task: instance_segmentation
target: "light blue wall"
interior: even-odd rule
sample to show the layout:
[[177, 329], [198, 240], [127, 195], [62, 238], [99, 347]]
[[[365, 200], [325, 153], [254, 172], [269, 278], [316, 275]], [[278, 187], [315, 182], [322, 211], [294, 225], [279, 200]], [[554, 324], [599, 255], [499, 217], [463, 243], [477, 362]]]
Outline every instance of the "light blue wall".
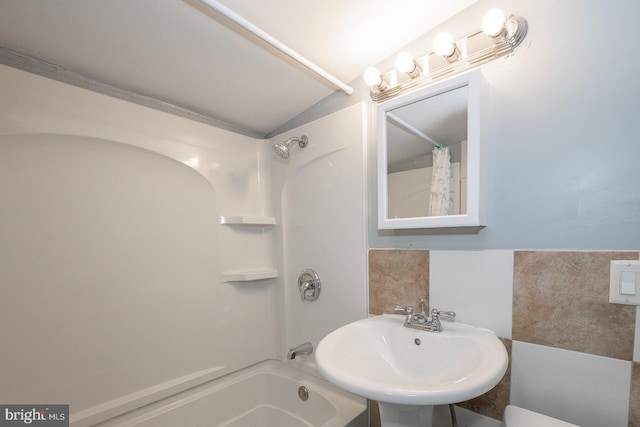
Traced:
[[[514, 57], [498, 60], [482, 67], [487, 89], [483, 94], [482, 118], [484, 127], [483, 136], [488, 149], [488, 226], [476, 233], [454, 234], [449, 231], [377, 231], [375, 184], [375, 134], [372, 126], [369, 159], [369, 246], [438, 249], [527, 248], [606, 249], [640, 249], [640, 89], [639, 30], [636, 21], [640, 13], [640, 2], [624, 0], [535, 0], [482, 1], [407, 47], [416, 54], [426, 53], [435, 35], [445, 28], [462, 36], [478, 25], [483, 13], [493, 6], [526, 17], [530, 31]], [[356, 92], [351, 98], [335, 93], [296, 118], [288, 126], [314, 119], [362, 99], [368, 99], [367, 88], [358, 79], [353, 82]], [[383, 70], [392, 68], [390, 59], [380, 65]], [[376, 106], [369, 100], [370, 111]]]

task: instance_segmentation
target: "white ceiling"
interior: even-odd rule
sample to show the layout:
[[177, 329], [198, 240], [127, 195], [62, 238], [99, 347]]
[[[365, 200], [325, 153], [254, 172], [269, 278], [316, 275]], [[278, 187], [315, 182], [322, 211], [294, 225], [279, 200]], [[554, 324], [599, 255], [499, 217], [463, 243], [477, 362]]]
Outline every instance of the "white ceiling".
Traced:
[[[202, 13], [200, 0], [0, 0], [0, 43], [6, 64], [7, 52], [25, 54], [31, 57], [56, 65], [66, 72], [143, 97], [147, 97], [194, 112], [235, 131], [255, 136], [266, 135], [333, 92], [336, 88], [268, 50], [254, 39], [213, 11]], [[478, 0], [222, 0], [223, 4], [346, 83], [361, 75], [364, 69], [383, 60], [435, 26]]]

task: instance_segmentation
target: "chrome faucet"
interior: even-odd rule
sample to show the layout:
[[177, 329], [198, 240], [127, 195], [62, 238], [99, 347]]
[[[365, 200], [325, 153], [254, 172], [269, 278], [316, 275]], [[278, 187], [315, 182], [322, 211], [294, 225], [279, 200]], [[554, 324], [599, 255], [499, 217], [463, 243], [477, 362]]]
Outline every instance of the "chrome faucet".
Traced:
[[406, 306], [396, 305], [394, 309], [395, 311], [405, 313], [406, 315], [404, 326], [405, 327], [433, 332], [442, 332], [443, 328], [439, 317], [450, 320], [455, 319], [456, 314], [452, 311], [440, 311], [435, 308], [432, 309], [429, 317], [424, 310], [424, 299], [421, 299], [421, 312], [414, 312], [413, 306]]
[[287, 355], [287, 359], [291, 360], [295, 359], [297, 355], [310, 354], [313, 352], [313, 346], [311, 342], [306, 342], [304, 343], [294, 347], [290, 348]]

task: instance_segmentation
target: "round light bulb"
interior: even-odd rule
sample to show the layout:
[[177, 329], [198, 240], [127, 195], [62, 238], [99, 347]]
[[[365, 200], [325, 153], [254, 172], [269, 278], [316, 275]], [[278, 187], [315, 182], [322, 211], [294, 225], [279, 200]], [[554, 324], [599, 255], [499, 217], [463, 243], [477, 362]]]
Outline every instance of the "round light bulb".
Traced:
[[487, 35], [491, 37], [495, 37], [502, 32], [504, 26], [505, 16], [502, 10], [498, 9], [490, 9], [484, 16], [482, 20], [482, 31]]
[[368, 86], [379, 86], [382, 82], [382, 78], [378, 69], [374, 67], [369, 67], [365, 72], [363, 77], [365, 82]]
[[415, 69], [415, 65], [412, 55], [407, 52], [401, 52], [396, 58], [395, 64], [398, 71], [405, 73], [410, 73]]
[[449, 56], [454, 53], [455, 49], [454, 39], [451, 33], [446, 32], [444, 33], [440, 33], [435, 39], [433, 44], [433, 48], [436, 54], [443, 56]]

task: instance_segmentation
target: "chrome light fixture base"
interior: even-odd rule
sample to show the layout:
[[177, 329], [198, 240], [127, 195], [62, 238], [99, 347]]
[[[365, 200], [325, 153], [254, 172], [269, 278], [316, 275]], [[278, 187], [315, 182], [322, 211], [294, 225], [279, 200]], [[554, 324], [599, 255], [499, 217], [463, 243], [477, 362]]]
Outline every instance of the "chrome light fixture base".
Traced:
[[[432, 83], [441, 79], [455, 75], [496, 59], [513, 53], [526, 37], [528, 30], [528, 24], [526, 20], [519, 16], [512, 15], [504, 20], [502, 30], [494, 35], [487, 35], [481, 30], [477, 30], [454, 43], [455, 52], [447, 56], [442, 56], [433, 51], [415, 61], [419, 64], [423, 64], [419, 75], [409, 75], [409, 79], [401, 80], [403, 73], [397, 73], [394, 69], [380, 76], [385, 81], [399, 80], [396, 85], [387, 87], [370, 87], [370, 98], [376, 102], [383, 102], [407, 92]], [[397, 79], [385, 78], [396, 72]], [[459, 48], [464, 45], [464, 49]]]

